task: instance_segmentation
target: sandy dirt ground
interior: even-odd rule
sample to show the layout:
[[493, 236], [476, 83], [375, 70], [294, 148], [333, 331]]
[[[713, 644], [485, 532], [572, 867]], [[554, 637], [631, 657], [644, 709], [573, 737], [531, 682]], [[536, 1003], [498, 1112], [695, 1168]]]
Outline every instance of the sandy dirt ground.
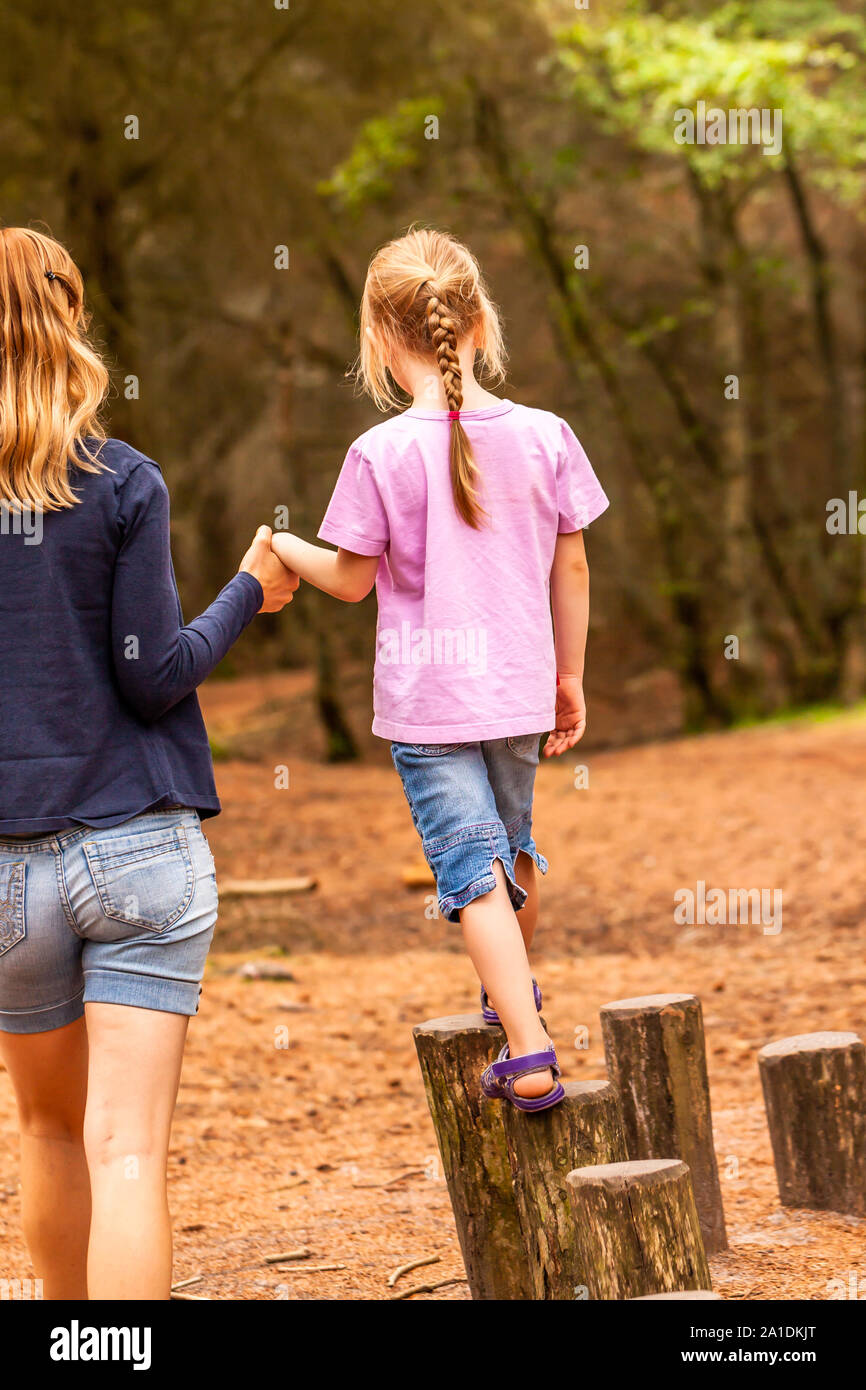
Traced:
[[[477, 1009], [476, 984], [454, 927], [436, 918], [428, 888], [406, 889], [401, 870], [420, 861], [409, 814], [385, 750], [362, 766], [324, 767], [281, 731], [280, 697], [294, 698], [296, 677], [212, 683], [204, 700], [217, 743], [252, 730], [245, 756], [221, 760], [216, 770], [225, 813], [206, 826], [223, 879], [312, 875], [319, 886], [304, 896], [226, 899], [198, 1016], [191, 1025], [169, 1165], [178, 1280], [202, 1277], [188, 1292], [212, 1299], [384, 1299], [416, 1282], [461, 1279], [461, 1258], [412, 1044], [411, 1025], [430, 1017]], [[655, 992], [695, 992], [703, 1000], [715, 1135], [731, 1248], [711, 1260], [714, 1285], [727, 1299], [825, 1299], [853, 1277], [866, 1292], [866, 1220], [779, 1207], [755, 1054], [768, 1040], [819, 1029], [866, 1030], [864, 900], [866, 719], [853, 714], [824, 723], [801, 722], [613, 751], [578, 750], [569, 760], [543, 765], [538, 780], [536, 839], [550, 861], [535, 966], [545, 991], [545, 1014], [568, 1079], [604, 1076], [598, 1009], [607, 1000]], [[766, 933], [760, 925], [684, 926], [674, 921], [674, 893], [702, 881], [709, 887], [780, 889], [783, 929]], [[14, 1113], [8, 1078], [0, 1076], [0, 1277], [27, 1277], [30, 1271], [20, 1234]], [[387, 1275], [401, 1263], [433, 1254], [440, 1261], [387, 1287]], [[283, 968], [277, 980], [247, 978], [239, 972], [256, 961]], [[457, 1282], [418, 1298], [466, 1299], [466, 1284]], [[311, 1254], [283, 1267], [265, 1260], [301, 1248]], [[589, 1049], [575, 1048], [575, 1029], [589, 1029]]]

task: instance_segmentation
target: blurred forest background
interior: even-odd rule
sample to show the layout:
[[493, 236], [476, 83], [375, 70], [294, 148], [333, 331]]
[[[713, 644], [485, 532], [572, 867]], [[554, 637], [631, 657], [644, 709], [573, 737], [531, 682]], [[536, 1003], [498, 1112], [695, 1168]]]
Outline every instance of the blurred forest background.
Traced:
[[[856, 700], [866, 687], [866, 551], [862, 535], [827, 533], [827, 500], [866, 495], [866, 237], [862, 174], [866, 160], [865, 19], [856, 0], [757, 0], [732, 4], [639, 0], [439, 0], [435, 7], [397, 0], [163, 0], [158, 6], [102, 0], [23, 2], [1, 20], [2, 219], [44, 226], [68, 245], [85, 274], [95, 327], [114, 370], [110, 430], [160, 461], [172, 491], [176, 566], [187, 616], [203, 607], [234, 570], [255, 526], [288, 506], [294, 531], [313, 537], [349, 441], [376, 419], [347, 374], [356, 350], [356, 312], [367, 261], [376, 247], [417, 220], [450, 229], [475, 249], [504, 313], [511, 358], [506, 394], [564, 415], [579, 435], [614, 504], [590, 536], [594, 607], [588, 694], [608, 703], [607, 739], [717, 726], [806, 703]], [[329, 757], [351, 757], [366, 733], [354, 692], [369, 688], [375, 601], [344, 608], [304, 587], [286, 618], [259, 620], [231, 665], [311, 669]], [[674, 112], [697, 105], [782, 111], [783, 151], [770, 157], [759, 146], [677, 144]], [[740, 656], [725, 658], [732, 635]]]

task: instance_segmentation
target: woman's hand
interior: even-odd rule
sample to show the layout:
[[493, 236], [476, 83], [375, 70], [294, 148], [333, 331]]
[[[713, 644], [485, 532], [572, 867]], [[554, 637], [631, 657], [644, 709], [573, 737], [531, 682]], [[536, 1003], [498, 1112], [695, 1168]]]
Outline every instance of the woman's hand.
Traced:
[[556, 726], [549, 736], [544, 748], [544, 757], [558, 756], [573, 746], [582, 738], [586, 725], [586, 709], [582, 679], [576, 676], [560, 675], [556, 695]]
[[271, 549], [271, 527], [261, 526], [256, 533], [252, 544], [244, 556], [239, 567], [239, 572], [247, 572], [257, 579], [261, 585], [264, 596], [260, 612], [279, 612], [291, 601], [299, 585], [299, 576], [293, 571], [286, 568]]

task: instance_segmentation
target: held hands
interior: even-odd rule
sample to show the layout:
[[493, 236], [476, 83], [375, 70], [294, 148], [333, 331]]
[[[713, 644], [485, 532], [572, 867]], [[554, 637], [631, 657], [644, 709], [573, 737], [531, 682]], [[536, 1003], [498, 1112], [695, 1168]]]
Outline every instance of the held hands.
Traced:
[[544, 757], [558, 756], [572, 747], [582, 738], [586, 725], [586, 708], [582, 680], [574, 676], [560, 675], [556, 695], [556, 726], [549, 736], [544, 748]]
[[300, 581], [298, 575], [284, 566], [271, 549], [271, 527], [261, 526], [256, 533], [252, 544], [244, 556], [239, 567], [239, 572], [247, 572], [257, 579], [261, 585], [264, 596], [260, 612], [268, 613], [281, 611], [292, 599]]

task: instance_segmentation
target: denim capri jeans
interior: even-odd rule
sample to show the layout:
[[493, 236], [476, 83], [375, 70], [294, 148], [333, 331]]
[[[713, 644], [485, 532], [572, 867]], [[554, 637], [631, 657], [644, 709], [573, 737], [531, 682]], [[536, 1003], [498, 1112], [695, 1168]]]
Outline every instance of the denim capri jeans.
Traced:
[[399, 774], [428, 864], [435, 875], [440, 911], [449, 921], [458, 922], [461, 908], [497, 886], [492, 866], [497, 858], [502, 862], [513, 907], [518, 910], [525, 904], [526, 894], [515, 881], [515, 861], [520, 850], [529, 855], [542, 873], [547, 873], [548, 862], [538, 851], [532, 836], [533, 791], [542, 734], [533, 733], [486, 741], [427, 745], [391, 743], [392, 759]]

